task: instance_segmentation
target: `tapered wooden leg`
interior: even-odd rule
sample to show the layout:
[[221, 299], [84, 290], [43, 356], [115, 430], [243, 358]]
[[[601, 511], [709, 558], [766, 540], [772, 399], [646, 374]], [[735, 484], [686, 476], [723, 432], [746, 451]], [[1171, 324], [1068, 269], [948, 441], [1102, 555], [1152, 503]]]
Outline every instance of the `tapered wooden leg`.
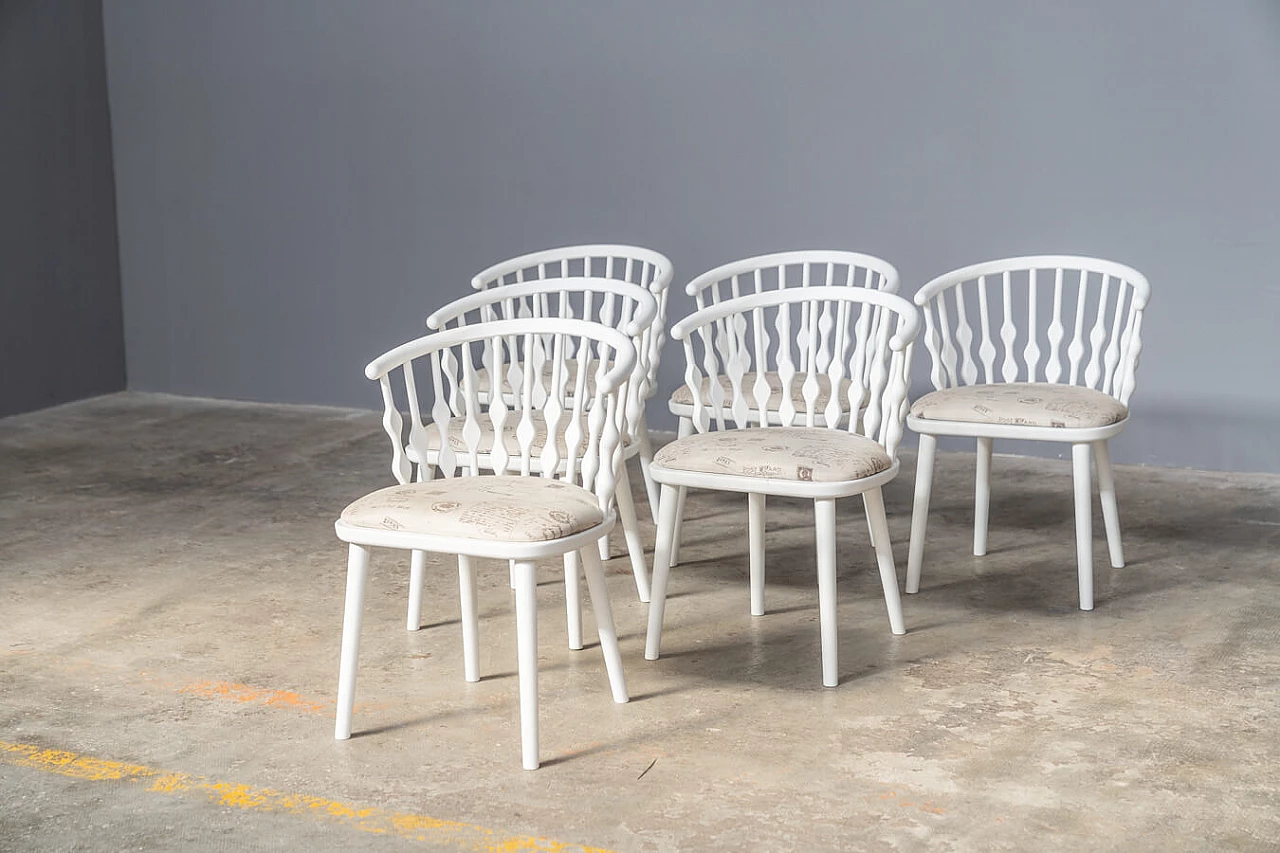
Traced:
[[667, 587], [671, 566], [669, 558], [678, 503], [677, 487], [663, 484], [660, 494], [658, 524], [656, 533], [651, 592], [645, 653], [646, 660], [656, 660], [659, 656]]
[[581, 570], [577, 551], [564, 554], [565, 592], [568, 641], [569, 648], [573, 650], [583, 650], [581, 575]]
[[640, 601], [649, 602], [651, 593], [649, 574], [645, 563], [643, 539], [640, 534], [639, 525], [628, 477], [624, 465], [615, 492], [616, 500], [637, 590]]
[[1113, 474], [1110, 461], [1108, 441], [1102, 440], [1092, 444], [1098, 476], [1100, 499], [1109, 550], [1110, 561], [1113, 568], [1123, 568], [1125, 564], [1123, 553], [1119, 516]]
[[[669, 566], [673, 567], [679, 564], [680, 543], [688, 488], [681, 485], [678, 489], [678, 498], [675, 511], [675, 521], [671, 536], [671, 546], [669, 554]], [[692, 419], [681, 417], [678, 426], [678, 438], [685, 438], [693, 434], [694, 430]]]
[[348, 739], [351, 735], [354, 700], [363, 606], [367, 585], [368, 569], [370, 552], [368, 548], [350, 543], [340, 660], [339, 680], [336, 712], [335, 739]]
[[588, 586], [613, 698], [616, 703], [625, 703], [629, 701], [608, 591], [602, 566], [590, 548], [585, 548], [582, 552]]
[[414, 550], [411, 554], [411, 567], [406, 627], [408, 631], [419, 631], [421, 624], [421, 612], [425, 577], [426, 551]]
[[518, 670], [522, 751], [522, 765], [525, 770], [536, 770], [539, 765], [538, 700], [538, 664], [537, 653], [538, 645], [535, 567], [533, 562], [515, 561]]
[[1092, 557], [1091, 466], [1089, 443], [1077, 443], [1072, 445], [1075, 503], [1075, 516], [1080, 610], [1090, 611], [1094, 608]]
[[472, 557], [463, 555], [458, 555], [458, 565], [461, 618], [463, 638], [464, 664], [464, 679], [469, 682], [479, 682], [478, 625], [478, 613], [476, 579]]
[[863, 497], [875, 531], [875, 551], [892, 633], [900, 635], [905, 633], [905, 625], [894, 560], [881, 488], [876, 488], [864, 493]]
[[864, 499], [864, 514], [866, 519], [869, 539], [873, 549], [876, 545], [875, 532], [871, 514], [869, 507], [867, 507]]
[[748, 493], [749, 523], [749, 563], [750, 585], [750, 611], [752, 616], [762, 616], [765, 612], [765, 515], [766, 498], [764, 494]]
[[928, 434], [920, 434], [909, 547], [908, 564], [905, 591], [909, 593], [915, 593], [919, 591], [925, 537], [931, 492], [936, 446], [936, 437]]
[[636, 431], [637, 438], [640, 448], [638, 455], [646, 492], [646, 499], [648, 503], [651, 518], [656, 520], [659, 497], [659, 486], [652, 476], [651, 469], [654, 453], [644, 414], [642, 412]]
[[821, 499], [815, 501], [815, 526], [821, 643], [822, 682], [825, 687], [834, 687], [838, 685], [838, 630], [836, 598], [835, 499]]
[[975, 556], [985, 556], [987, 548], [990, 492], [990, 477], [993, 439], [980, 436], [977, 440], [975, 490], [974, 538], [973, 552]]

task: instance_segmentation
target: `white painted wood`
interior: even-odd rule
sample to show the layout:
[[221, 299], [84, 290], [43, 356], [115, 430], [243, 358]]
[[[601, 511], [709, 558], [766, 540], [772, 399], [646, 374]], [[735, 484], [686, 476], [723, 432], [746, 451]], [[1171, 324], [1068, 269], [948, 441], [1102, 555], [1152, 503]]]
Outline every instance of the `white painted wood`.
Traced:
[[1125, 564], [1121, 537], [1118, 508], [1113, 475], [1110, 462], [1109, 447], [1106, 440], [1092, 442], [1093, 453], [1098, 474], [1100, 500], [1109, 550], [1110, 563], [1113, 568], [1123, 568]]
[[749, 538], [750, 613], [754, 616], [763, 616], [765, 612], [765, 513], [766, 495], [758, 493], [748, 493]]
[[613, 699], [617, 703], [621, 704], [629, 701], [618, 640], [603, 568], [599, 560], [589, 550], [583, 551], [583, 560], [590, 597]]
[[423, 587], [425, 580], [426, 551], [414, 550], [411, 554], [411, 565], [409, 587], [409, 594], [406, 625], [407, 630], [412, 632], [420, 630], [423, 592]]
[[[1141, 321], [1151, 293], [1147, 278], [1130, 267], [1102, 259], [1061, 255], [1047, 255], [1004, 259], [971, 265], [939, 276], [922, 287], [914, 299], [925, 317], [925, 345], [931, 359], [930, 379], [937, 389], [984, 383], [1035, 382], [1080, 385], [1108, 394], [1127, 406], [1133, 392], [1141, 342]], [[974, 553], [985, 554], [991, 466], [984, 452], [994, 438], [1059, 442], [1104, 448], [1099, 454], [1099, 483], [1110, 487], [1102, 499], [1113, 564], [1123, 565], [1117, 506], [1108, 458], [1104, 467], [1105, 441], [1122, 431], [1127, 421], [1091, 429], [1068, 429], [1022, 425], [933, 420], [909, 416], [905, 424], [922, 435], [906, 590], [916, 592], [921, 574], [929, 488], [933, 458], [926, 467], [925, 435], [969, 436], [978, 439]], [[968, 318], [977, 315], [981, 333], [975, 338]], [[991, 329], [999, 329], [999, 348], [991, 336]], [[1086, 573], [1081, 569], [1082, 603]], [[994, 368], [997, 353], [1000, 357], [998, 373]]]
[[836, 687], [839, 683], [838, 656], [838, 632], [836, 588], [837, 581], [835, 535], [835, 502], [832, 498], [814, 501], [817, 574], [819, 597], [819, 620], [820, 626], [822, 682], [824, 687]]
[[[417, 552], [458, 554], [464, 652], [464, 675], [469, 682], [479, 678], [478, 621], [473, 556], [512, 561], [516, 591], [523, 766], [532, 770], [538, 763], [536, 595], [533, 560], [589, 552], [614, 527], [627, 423], [627, 392], [639, 358], [632, 337], [600, 323], [554, 317], [529, 317], [457, 326], [401, 345], [366, 366], [366, 376], [380, 383], [387, 409], [382, 420], [393, 445], [393, 470], [402, 484], [407, 484], [415, 467], [436, 466], [446, 481], [490, 471], [496, 476], [538, 476], [566, 480], [594, 494], [605, 520], [589, 528], [560, 538], [528, 542], [437, 535], [431, 529], [365, 528], [339, 519], [334, 530], [350, 547], [335, 736], [350, 736], [361, 617], [370, 547], [392, 547]], [[588, 559], [587, 573], [595, 610], [603, 627], [602, 646], [615, 700], [625, 701], [625, 685], [598, 559]], [[516, 439], [512, 447], [481, 447], [481, 423], [491, 426], [515, 425]], [[482, 364], [491, 376], [512, 378], [508, 393], [492, 393], [481, 403], [476, 373]], [[412, 366], [427, 363], [430, 382], [419, 388]], [[407, 430], [396, 400], [407, 398], [410, 420]], [[550, 431], [543, 441], [532, 428], [536, 416]], [[428, 426], [438, 431], [437, 449], [430, 446]], [[393, 379], [398, 373], [403, 385], [395, 390]]]
[[[881, 290], [816, 283], [817, 267], [790, 288], [753, 287], [737, 298], [708, 296], [706, 306], [675, 325], [670, 334], [684, 345], [688, 388], [694, 389], [677, 444], [696, 432], [723, 431], [732, 437], [734, 430], [785, 425], [860, 433], [878, 442], [889, 456], [890, 469], [853, 480], [819, 482], [700, 472], [667, 467], [656, 461], [651, 469], [655, 480], [663, 485], [656, 545], [646, 656], [654, 660], [659, 652], [667, 586], [680, 518], [680, 491], [688, 486], [748, 493], [750, 571], [753, 615], [764, 613], [764, 495], [805, 497], [815, 501], [820, 619], [824, 653], [823, 678], [828, 687], [836, 684], [835, 623], [835, 499], [875, 490], [897, 475], [896, 455], [905, 419], [911, 346], [919, 330], [919, 313], [904, 299]], [[888, 529], [878, 525], [870, 509], [868, 515], [882, 576], [893, 568]], [[782, 392], [773, 416], [764, 404], [759, 384], [743, 380], [747, 374], [776, 374]], [[831, 393], [857, 402], [839, 418], [827, 418], [830, 400], [820, 398], [820, 376]], [[885, 598], [892, 618], [901, 626], [896, 578]]]
[[458, 565], [460, 596], [460, 614], [463, 638], [464, 662], [464, 679], [468, 682], [476, 682], [480, 681], [478, 640], [479, 632], [478, 607], [476, 575], [472, 558], [466, 555], [458, 555]]
[[335, 738], [341, 740], [351, 738], [352, 721], [364, 599], [366, 592], [370, 552], [368, 548], [352, 543], [349, 547], [349, 553], [340, 662], [339, 682], [336, 709]]
[[988, 437], [978, 437], [976, 455], [974, 538], [973, 552], [975, 556], [985, 556], [987, 549], [987, 542], [990, 494], [990, 477], [992, 457], [992, 439]]
[[[566, 614], [568, 647], [572, 650], [582, 650], [584, 646], [582, 620], [581, 577], [582, 571], [578, 551], [565, 553], [563, 560], [565, 583]], [[512, 578], [514, 590], [514, 561], [512, 567]]]
[[876, 555], [891, 632], [896, 635], [906, 634], [905, 624], [882, 492], [880, 486], [863, 492], [863, 497], [874, 534]]
[[[688, 486], [679, 486], [678, 495], [673, 526], [670, 536], [668, 560], [668, 566], [673, 567], [679, 564], [679, 558], [682, 535], [683, 521], [688, 490]], [[677, 439], [685, 438], [695, 433], [692, 419], [683, 417], [678, 421]]]
[[1090, 443], [1072, 444], [1073, 473], [1075, 504], [1075, 519], [1079, 596], [1079, 608], [1088, 611], [1094, 609], [1092, 550], [1092, 526], [1090, 462]]
[[921, 573], [925, 539], [937, 441], [935, 436], [923, 432], [919, 438], [911, 528], [909, 543], [909, 556], [905, 590], [909, 595], [918, 592]]
[[523, 769], [536, 770], [539, 765], [538, 685], [538, 641], [535, 564], [528, 561], [516, 561], [516, 604], [518, 673]]
[[650, 602], [650, 580], [644, 555], [644, 545], [641, 536], [627, 471], [625, 465], [619, 468], [619, 481], [616, 491], [616, 498], [634, 578], [640, 600], [646, 603]]

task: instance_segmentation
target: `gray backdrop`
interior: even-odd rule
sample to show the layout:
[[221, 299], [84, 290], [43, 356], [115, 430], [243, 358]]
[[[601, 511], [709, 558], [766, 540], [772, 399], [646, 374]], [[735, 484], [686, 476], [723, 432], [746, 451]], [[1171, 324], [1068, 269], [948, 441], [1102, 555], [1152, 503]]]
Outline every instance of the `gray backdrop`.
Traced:
[[[652, 246], [674, 259], [678, 285], [710, 266], [748, 254], [803, 247], [852, 248], [883, 256], [900, 267], [906, 293], [945, 269], [995, 257], [1038, 252], [1088, 253], [1132, 264], [1150, 276], [1154, 290], [1132, 426], [1115, 447], [1118, 461], [1280, 472], [1280, 385], [1273, 376], [1280, 304], [1280, 4], [1272, 0], [1182, 0], [747, 2], [742, 0], [361, 2], [350, 0], [107, 0], [106, 33], [130, 387], [243, 399], [378, 406], [376, 390], [360, 373], [369, 357], [419, 332], [429, 309], [466, 292], [469, 274], [505, 256], [566, 243], [616, 241]], [[662, 396], [679, 382], [680, 352], [668, 350]], [[655, 400], [652, 423], [672, 428], [673, 420]], [[916, 370], [922, 390], [927, 376], [923, 351]]]
[[0, 417], [125, 388], [125, 368], [102, 27], [102, 7], [97, 1], [0, 0]]

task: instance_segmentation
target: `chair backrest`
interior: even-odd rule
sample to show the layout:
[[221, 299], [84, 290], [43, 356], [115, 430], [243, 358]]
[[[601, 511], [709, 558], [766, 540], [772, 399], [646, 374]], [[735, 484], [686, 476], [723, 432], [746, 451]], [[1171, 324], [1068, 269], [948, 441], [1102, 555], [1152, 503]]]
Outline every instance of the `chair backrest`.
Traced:
[[[727, 420], [737, 428], [777, 424], [769, 410], [770, 389], [762, 376], [767, 371], [776, 371], [781, 384], [781, 423], [846, 429], [877, 439], [893, 457], [901, 439], [906, 412], [911, 350], [919, 325], [918, 312], [910, 302], [894, 294], [861, 287], [812, 287], [766, 291], [729, 299], [697, 311], [672, 327], [672, 339], [684, 341], [687, 386], [694, 391], [693, 422], [698, 432], [727, 428]], [[856, 411], [866, 401], [862, 417], [841, 418], [842, 411]], [[752, 387], [744, 387], [743, 376], [754, 371], [757, 377]], [[832, 391], [824, 400], [819, 394], [824, 380]]]
[[931, 381], [936, 389], [965, 385], [1016, 382], [1044, 382], [1085, 386], [1104, 392], [1127, 404], [1133, 391], [1141, 346], [1141, 322], [1150, 291], [1148, 280], [1133, 268], [1110, 261], [1085, 257], [1047, 255], [1003, 259], [968, 266], [939, 276], [920, 288], [914, 301], [924, 312], [926, 346], [932, 359]]
[[473, 289], [480, 290], [538, 280], [585, 277], [604, 277], [642, 286], [653, 294], [657, 302], [657, 315], [650, 331], [648, 375], [646, 397], [655, 393], [661, 352], [665, 341], [668, 291], [674, 275], [671, 260], [658, 252], [641, 247], [618, 244], [592, 244], [541, 250], [497, 263], [475, 275], [472, 280]]
[[791, 288], [815, 286], [838, 286], [861, 287], [893, 293], [898, 291], [900, 280], [897, 270], [885, 260], [861, 253], [833, 250], [805, 250], [768, 254], [731, 262], [712, 269], [694, 278], [686, 287], [687, 294], [694, 297], [698, 310], [751, 293]]
[[[479, 455], [489, 454], [489, 467], [496, 475], [538, 475], [572, 481], [594, 492], [606, 512], [611, 509], [622, 457], [625, 390], [637, 362], [631, 339], [617, 330], [583, 320], [540, 318], [496, 321], [482, 325], [456, 327], [407, 342], [372, 361], [365, 369], [366, 376], [380, 383], [384, 404], [383, 425], [393, 444], [392, 472], [402, 485], [413, 481], [413, 459], [425, 460], [438, 448], [436, 466], [445, 477], [475, 475], [481, 470]], [[481, 364], [494, 376], [506, 375], [508, 363], [522, 365], [513, 396], [493, 394], [481, 402], [476, 374]], [[508, 450], [503, 441], [485, 442], [481, 423], [490, 422], [494, 436], [513, 426], [519, 450]], [[427, 429], [428, 417], [439, 434], [433, 447]], [[398, 400], [408, 403], [407, 429]], [[546, 426], [545, 439], [538, 435], [540, 422]]]
[[[614, 279], [595, 277], [542, 279], [485, 290], [460, 298], [433, 312], [425, 323], [432, 330], [527, 318], [581, 319], [617, 329], [630, 338], [637, 353], [636, 365], [627, 387], [624, 410], [627, 439], [632, 438], [640, 421], [649, 385], [649, 368], [653, 339], [652, 330], [657, 314], [657, 300], [649, 289]], [[502, 386], [509, 392], [520, 383], [522, 364], [507, 362], [505, 375], [500, 377]], [[487, 364], [491, 356], [487, 354], [483, 362]]]

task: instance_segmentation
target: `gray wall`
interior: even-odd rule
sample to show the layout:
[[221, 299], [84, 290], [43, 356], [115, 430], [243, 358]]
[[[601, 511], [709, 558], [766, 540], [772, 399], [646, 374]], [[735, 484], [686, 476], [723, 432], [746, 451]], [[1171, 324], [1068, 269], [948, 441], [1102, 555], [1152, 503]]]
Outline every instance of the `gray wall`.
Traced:
[[125, 369], [110, 140], [100, 1], [0, 0], [0, 417], [125, 388]]
[[[1165, 465], [1280, 471], [1280, 384], [1273, 375], [1280, 303], [1280, 5], [1273, 0], [1168, 0], [761, 2], [722, 0], [356, 3], [350, 0], [107, 0], [106, 34], [116, 159], [129, 373], [134, 388], [247, 399], [377, 406], [376, 390], [359, 372], [368, 357], [419, 332], [426, 311], [466, 291], [469, 274], [493, 261], [525, 251], [573, 242], [620, 241], [650, 245], [673, 257], [679, 282], [723, 260], [784, 248], [841, 247], [877, 253], [899, 265], [908, 293], [933, 275], [972, 261], [1039, 251], [1092, 254], [1129, 263], [1148, 273], [1154, 288], [1133, 423], [1116, 447], [1117, 460]], [[664, 392], [678, 383], [680, 355], [670, 350]], [[656, 404], [655, 425], [674, 425]]]

